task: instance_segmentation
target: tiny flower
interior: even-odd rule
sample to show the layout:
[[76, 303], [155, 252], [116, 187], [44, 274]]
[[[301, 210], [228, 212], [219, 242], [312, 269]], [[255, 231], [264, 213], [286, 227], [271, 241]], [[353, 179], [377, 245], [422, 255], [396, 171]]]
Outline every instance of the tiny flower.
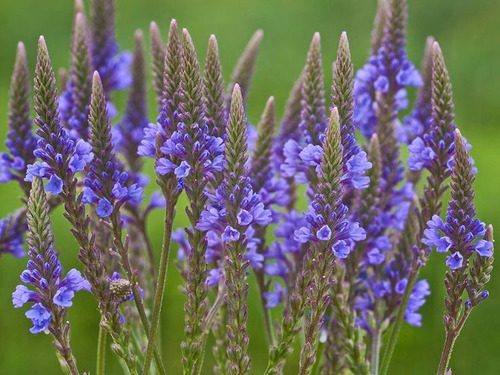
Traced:
[[224, 230], [222, 234], [222, 240], [225, 242], [232, 242], [237, 241], [240, 237], [240, 232], [234, 228], [228, 225]]
[[463, 263], [463, 256], [458, 252], [456, 252], [449, 256], [446, 262], [446, 264], [450, 269], [455, 270], [456, 270], [462, 267]]

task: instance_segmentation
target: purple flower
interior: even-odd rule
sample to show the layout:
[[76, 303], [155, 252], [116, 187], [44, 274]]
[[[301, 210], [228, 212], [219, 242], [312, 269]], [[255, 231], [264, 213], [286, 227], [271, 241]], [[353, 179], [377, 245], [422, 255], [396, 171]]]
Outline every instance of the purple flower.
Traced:
[[278, 306], [283, 300], [286, 293], [286, 289], [282, 287], [280, 283], [276, 282], [274, 284], [274, 291], [268, 291], [263, 293], [263, 296], [267, 302], [266, 303], [265, 307], [268, 308], [272, 308]]
[[331, 229], [327, 226], [329, 225], [325, 225], [319, 229], [316, 234], [316, 236], [319, 240], [323, 241], [327, 241], [331, 239], [332, 233]]
[[224, 230], [222, 234], [222, 240], [225, 242], [232, 242], [237, 241], [240, 237], [240, 232], [234, 228], [228, 225]]
[[108, 217], [113, 211], [113, 207], [109, 201], [105, 198], [101, 198], [98, 202], [98, 207], [97, 205], [96, 211], [99, 216], [103, 218]]
[[223, 275], [223, 271], [219, 268], [215, 268], [217, 269], [211, 269], [209, 272], [209, 276], [207, 277], [206, 284], [211, 287], [214, 286], [218, 286], [219, 284], [219, 282]]
[[447, 258], [446, 264], [451, 270], [455, 270], [461, 268], [463, 264], [463, 256], [458, 252], [456, 252]]
[[26, 317], [31, 320], [33, 324], [33, 328], [30, 328], [30, 332], [34, 334], [46, 331], [48, 329], [52, 319], [51, 313], [40, 303], [36, 303], [32, 308], [25, 313]]

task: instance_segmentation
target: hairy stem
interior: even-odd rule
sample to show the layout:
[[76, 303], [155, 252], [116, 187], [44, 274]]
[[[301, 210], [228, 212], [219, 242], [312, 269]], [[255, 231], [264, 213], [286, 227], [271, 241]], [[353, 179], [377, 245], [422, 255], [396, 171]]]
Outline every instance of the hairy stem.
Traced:
[[99, 330], [98, 339], [97, 354], [97, 358], [96, 375], [104, 375], [105, 373], [105, 362], [107, 334], [105, 329], [100, 325]]
[[153, 311], [150, 330], [149, 328], [148, 343], [144, 365], [143, 374], [146, 375], [149, 373], [153, 353], [156, 349], [156, 342], [158, 334], [158, 330], [160, 321], [161, 311], [166, 284], [167, 273], [170, 251], [171, 233], [172, 235], [173, 222], [175, 214], [175, 206], [177, 199], [174, 201], [167, 199], [165, 211], [164, 228], [164, 233], [160, 261], [153, 306]]
[[411, 293], [415, 284], [418, 275], [419, 267], [412, 267], [408, 280], [407, 286], [404, 294], [403, 299], [399, 308], [397, 317], [393, 325], [383, 358], [381, 368], [380, 374], [383, 375], [387, 374], [397, 341], [404, 321], [404, 317], [409, 299]]

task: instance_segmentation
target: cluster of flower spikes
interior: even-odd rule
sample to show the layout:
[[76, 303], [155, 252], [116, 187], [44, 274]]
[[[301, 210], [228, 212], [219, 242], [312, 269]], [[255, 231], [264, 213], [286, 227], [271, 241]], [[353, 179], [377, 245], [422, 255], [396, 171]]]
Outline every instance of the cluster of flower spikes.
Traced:
[[[394, 0], [390, 2], [382, 18], [383, 26], [379, 39], [374, 41], [373, 55], [365, 66], [357, 73], [354, 88], [355, 97], [354, 118], [356, 125], [365, 137], [371, 138], [374, 133], [379, 134], [381, 156], [379, 182], [370, 193], [379, 196], [375, 209], [371, 213], [370, 222], [365, 224], [369, 240], [367, 243], [360, 276], [363, 281], [355, 301], [355, 307], [360, 313], [359, 324], [367, 329], [366, 313], [374, 309], [378, 299], [384, 300], [389, 312], [396, 308], [407, 285], [408, 262], [395, 261], [385, 253], [394, 251], [397, 244], [393, 241], [403, 231], [410, 212], [415, 193], [411, 182], [400, 184], [404, 177], [404, 172], [399, 155], [402, 131], [399, 129], [398, 112], [407, 107], [406, 87], [423, 85], [422, 78], [411, 62], [407, 59], [405, 47], [405, 31], [407, 15], [407, 6], [405, 1]], [[420, 325], [421, 317], [416, 312], [430, 292], [428, 284], [425, 280], [421, 280], [414, 286], [406, 312], [406, 319], [410, 324]], [[429, 98], [428, 94], [422, 101]], [[355, 214], [367, 214], [360, 212]]]
[[[315, 34], [311, 43], [303, 75], [301, 123], [299, 127], [305, 135], [302, 140], [291, 139], [286, 142], [283, 149], [284, 161], [281, 167], [282, 175], [286, 177], [294, 177], [297, 183], [314, 182], [314, 175], [318, 169], [323, 154], [322, 145], [327, 122], [325, 114], [325, 107], [323, 75], [322, 68], [320, 38], [319, 34]], [[369, 182], [364, 176], [365, 172], [370, 166], [366, 159], [366, 153], [357, 146], [354, 137], [354, 128], [350, 128], [349, 124], [343, 124], [342, 132], [344, 136], [345, 146], [344, 155], [345, 159], [343, 184], [350, 185], [356, 189], [365, 189]]]
[[84, 182], [85, 184], [83, 202], [97, 204], [96, 211], [99, 216], [103, 218], [110, 216], [117, 207], [127, 202], [138, 204], [143, 198], [143, 188], [136, 183], [126, 184], [129, 179], [128, 173], [122, 172], [113, 149], [110, 120], [107, 112], [105, 96], [101, 80], [98, 72], [94, 72], [92, 90], [89, 119], [90, 129], [90, 143], [95, 157], [91, 165], [87, 176]]
[[34, 161], [33, 151], [36, 144], [36, 138], [32, 134], [32, 123], [30, 117], [30, 85], [28, 65], [25, 48], [23, 43], [18, 43], [17, 52], [13, 75], [12, 76], [9, 97], [9, 121], [8, 125], [9, 129], [5, 143], [8, 151], [0, 153], [0, 182], [5, 183], [12, 180], [23, 181], [26, 173], [27, 165]]
[[[306, 135], [304, 139], [305, 146], [301, 145], [302, 140], [291, 139], [286, 142], [283, 149], [284, 161], [281, 168], [284, 177], [295, 177], [295, 181], [299, 183], [308, 182], [308, 192], [312, 200], [317, 191], [318, 174], [320, 170], [319, 166], [324, 153], [322, 146], [326, 124], [323, 91], [323, 75], [321, 65], [321, 58], [319, 34], [315, 34], [309, 52], [303, 75], [294, 89], [301, 90], [302, 97], [300, 114], [301, 120], [298, 126]], [[367, 161], [366, 154], [357, 144], [354, 135], [355, 129], [351, 120], [352, 112], [352, 102], [346, 99], [350, 104], [344, 104], [346, 86], [352, 85], [352, 66], [347, 36], [344, 32], [340, 39], [338, 55], [334, 68], [334, 80], [332, 86], [332, 102], [341, 106], [342, 117], [341, 122], [341, 141], [343, 148], [343, 171], [341, 179], [344, 190], [363, 189], [369, 185], [369, 179], [365, 174], [367, 170], [371, 168], [371, 163]], [[272, 276], [280, 276], [286, 281], [294, 262], [290, 261], [290, 257], [301, 257], [301, 244], [310, 235], [305, 232], [301, 242], [297, 243], [294, 232], [297, 227], [309, 231], [306, 219], [294, 210], [284, 215], [284, 220], [276, 230], [275, 235], [284, 242], [276, 242], [267, 251], [267, 258], [277, 260], [273, 263], [266, 263], [266, 273]], [[276, 302], [276, 295], [265, 294]], [[282, 294], [282, 288], [276, 285], [277, 293]], [[352, 99], [352, 87], [349, 91]], [[317, 122], [318, 117], [321, 121]]]
[[64, 276], [61, 264], [55, 251], [47, 201], [43, 188], [42, 180], [35, 177], [28, 205], [27, 219], [28, 223], [27, 242], [29, 247], [27, 269], [21, 273], [21, 283], [12, 294], [12, 301], [15, 308], [20, 308], [29, 302], [34, 304], [26, 313], [26, 317], [32, 321], [33, 327], [29, 330], [34, 334], [48, 330], [53, 319], [65, 309], [71, 306], [75, 292], [83, 289], [90, 290], [90, 285], [76, 269], [72, 269]]
[[51, 64], [44, 38], [40, 36], [38, 47], [38, 54], [36, 70], [37, 74], [35, 80], [35, 95], [34, 99], [38, 114], [34, 121], [39, 128], [36, 132], [39, 138], [33, 155], [41, 160], [28, 165], [25, 181], [32, 182], [34, 177], [39, 177], [49, 181], [45, 189], [53, 195], [61, 193], [65, 183], [71, 183], [74, 175], [84, 170], [87, 164], [93, 160], [92, 146], [84, 140], [73, 140], [68, 130], [64, 128], [60, 120], [58, 111], [51, 108], [58, 105], [52, 102], [57, 98], [57, 91], [54, 74], [51, 68]]
[[208, 176], [215, 172], [220, 172], [223, 167], [223, 143], [222, 138], [211, 135], [205, 118], [199, 123], [192, 124], [188, 130], [182, 119], [180, 111], [180, 101], [182, 90], [182, 77], [183, 73], [182, 58], [182, 46], [179, 40], [179, 35], [176, 21], [172, 19], [165, 57], [164, 89], [160, 111], [156, 124], [149, 124], [144, 130], [144, 136], [138, 149], [139, 155], [156, 158], [155, 169], [157, 175], [162, 176], [173, 174], [177, 178], [179, 190], [183, 188], [183, 178], [187, 177], [194, 166], [188, 162], [190, 156], [187, 150], [193, 148], [197, 150], [198, 158], [196, 162], [203, 166], [203, 172]]
[[132, 54], [127, 51], [119, 53], [119, 48], [116, 42], [115, 33], [115, 17], [114, 0], [93, 0], [91, 4], [91, 27], [89, 31], [85, 18], [85, 10], [82, 2], [77, 0], [75, 4], [75, 23], [73, 27], [73, 35], [71, 47], [71, 66], [66, 87], [59, 100], [61, 119], [72, 131], [72, 137], [87, 139], [88, 133], [88, 116], [92, 76], [92, 72], [96, 70], [100, 73], [107, 99], [108, 115], [112, 118], [117, 115], [117, 110], [109, 99], [112, 90], [122, 90], [128, 88], [132, 82], [132, 76], [130, 72], [130, 66], [132, 62]]
[[476, 213], [473, 201], [474, 193], [472, 186], [474, 175], [473, 167], [468, 154], [465, 141], [457, 129], [455, 133], [455, 154], [452, 172], [451, 195], [452, 199], [449, 203], [445, 223], [437, 214], [427, 223], [428, 227], [424, 233], [425, 237], [422, 241], [426, 246], [435, 247], [437, 252], [451, 253], [446, 262], [447, 266], [452, 270], [456, 270], [464, 266], [464, 262], [475, 253], [482, 257], [492, 257], [493, 243], [484, 239], [486, 228], [485, 224], [478, 219], [475, 219]]
[[[394, 93], [394, 111], [397, 112], [408, 108], [408, 101], [406, 87], [418, 87], [424, 84], [418, 71], [407, 56], [404, 37], [404, 28], [399, 28], [400, 35], [393, 35], [398, 39], [396, 43], [391, 43], [391, 35], [384, 35], [380, 46], [374, 55], [369, 58], [367, 63], [357, 72], [354, 89], [355, 99], [354, 120], [358, 128], [368, 140], [373, 133], [377, 131], [377, 95], [388, 93], [391, 89]], [[386, 23], [390, 24], [392, 15], [388, 15]], [[406, 23], [406, 13], [400, 21]], [[389, 12], [394, 11], [390, 8]]]

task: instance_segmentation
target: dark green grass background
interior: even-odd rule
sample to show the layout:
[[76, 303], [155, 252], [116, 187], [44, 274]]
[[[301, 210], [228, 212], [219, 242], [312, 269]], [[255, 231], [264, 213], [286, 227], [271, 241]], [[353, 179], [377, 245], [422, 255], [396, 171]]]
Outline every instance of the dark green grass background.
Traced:
[[[212, 32], [217, 36], [226, 80], [240, 52], [255, 29], [262, 28], [265, 34], [260, 57], [248, 104], [249, 118], [255, 124], [268, 97], [274, 94], [280, 114], [288, 92], [303, 66], [310, 39], [315, 31], [321, 32], [325, 70], [329, 85], [331, 67], [341, 31], [347, 29], [356, 69], [364, 63], [369, 46], [370, 33], [376, 0], [263, 0], [245, 1], [223, 0], [118, 0], [118, 38], [122, 47], [131, 49], [134, 29], [141, 28], [147, 32], [150, 20], [157, 21], [165, 36], [170, 18], [177, 18], [181, 26], [189, 29], [199, 52], [200, 59], [204, 57], [207, 38]], [[457, 118], [456, 122], [473, 146], [472, 154], [479, 169], [476, 187], [478, 212], [482, 220], [500, 227], [500, 164], [500, 152], [498, 147], [500, 108], [500, 46], [498, 26], [500, 19], [500, 2], [496, 0], [410, 0], [408, 47], [410, 58], [419, 65], [426, 36], [430, 34], [440, 41], [454, 85]], [[45, 35], [55, 68], [67, 66], [72, 14], [72, 0], [0, 0], [0, 139], [4, 139], [7, 116], [7, 94], [17, 41], [22, 40], [26, 43], [31, 71], [34, 66], [37, 38], [41, 34]], [[57, 374], [59, 369], [49, 338], [43, 334], [33, 335], [28, 332], [29, 324], [22, 311], [13, 310], [10, 294], [19, 282], [18, 276], [27, 261], [6, 256], [0, 259], [0, 374]], [[436, 369], [443, 340], [442, 327], [444, 258], [442, 254], [434, 254], [422, 274], [429, 279], [433, 291], [423, 310], [423, 328], [404, 327], [390, 374], [432, 374]], [[495, 271], [489, 287], [492, 297], [474, 311], [457, 344], [452, 361], [454, 374], [500, 374], [500, 303], [499, 272]], [[177, 290], [181, 281], [175, 266], [171, 263], [163, 315], [162, 332], [163, 351], [171, 374], [181, 374], [179, 345], [182, 338], [184, 296]], [[98, 315], [90, 294], [79, 293], [69, 314], [72, 325], [72, 344], [81, 370], [94, 370]], [[254, 374], [261, 374], [266, 363], [267, 350], [254, 282], [251, 278], [249, 310], [250, 349]], [[77, 248], [59, 211], [53, 214], [57, 245], [66, 270], [79, 265], [76, 259]], [[20, 206], [18, 189], [10, 184], [0, 186], [0, 212], [2, 216]], [[149, 229], [157, 250], [160, 246], [162, 214], [158, 212], [152, 216]], [[119, 373], [117, 362], [110, 354], [108, 360], [109, 374]], [[209, 350], [206, 357], [207, 373], [213, 361]], [[185, 216], [179, 214], [177, 227], [185, 223]], [[117, 95], [118, 102], [123, 102], [123, 95]], [[295, 373], [290, 367], [286, 373]], [[151, 111], [151, 119], [157, 115]], [[296, 360], [296, 349], [292, 362]]]

